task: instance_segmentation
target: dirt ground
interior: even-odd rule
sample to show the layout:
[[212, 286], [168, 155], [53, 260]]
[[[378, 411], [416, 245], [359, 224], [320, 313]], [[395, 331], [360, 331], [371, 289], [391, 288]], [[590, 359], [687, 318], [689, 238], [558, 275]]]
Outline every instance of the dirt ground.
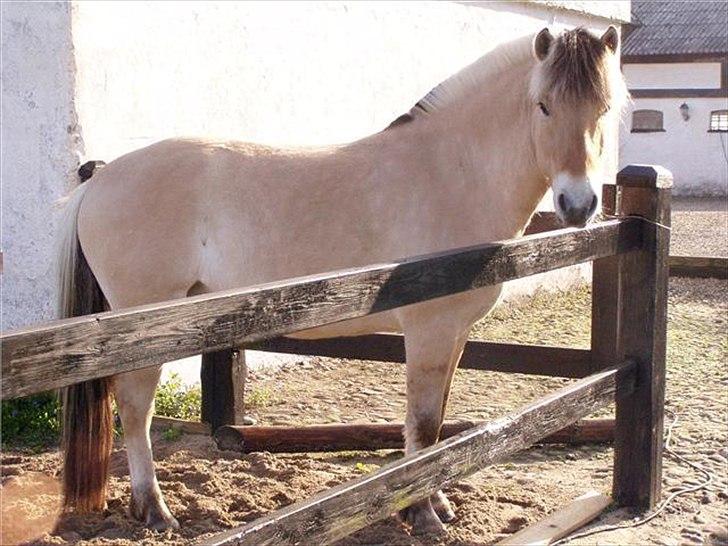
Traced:
[[[51, 533], [58, 519], [58, 453], [2, 453], [2, 545], [32, 539], [32, 544], [188, 544], [223, 529], [249, 522], [268, 512], [375, 469], [399, 457], [401, 452], [281, 455], [222, 452], [207, 437], [188, 435], [168, 441], [155, 434], [154, 443], [157, 475], [169, 506], [181, 523], [181, 531], [157, 534], [128, 519], [125, 511], [130, 493], [125, 453], [120, 443], [114, 453], [108, 510], [99, 515], [61, 520], [55, 535]], [[644, 526], [607, 532], [576, 540], [574, 544], [728, 545], [725, 527], [728, 517], [728, 283], [724, 281], [671, 279], [669, 305], [667, 407], [677, 420], [671, 430], [674, 451], [710, 472], [710, 486], [675, 499], [663, 514]], [[504, 464], [490, 467], [446, 490], [458, 516], [443, 536], [412, 537], [407, 527], [393, 516], [341, 541], [339, 545], [431, 545], [473, 546], [491, 544], [544, 516], [590, 489], [610, 492], [612, 451], [608, 446], [539, 446], [525, 451]], [[249, 411], [262, 424], [402, 421], [405, 411], [403, 365], [331, 359], [308, 359], [297, 365], [251, 373], [248, 400], [255, 405]], [[471, 337], [490, 340], [588, 347], [590, 299], [588, 286], [564, 293], [540, 293], [526, 300], [501, 307], [475, 327]], [[497, 417], [566, 384], [568, 380], [459, 369], [454, 382], [447, 419], [480, 419]], [[705, 475], [668, 455], [664, 463], [663, 499], [678, 488], [702, 483]], [[631, 516], [620, 510], [607, 511], [592, 527], [629, 522]], [[712, 230], [715, 218], [704, 222]], [[718, 214], [718, 220], [725, 223], [725, 214]]]

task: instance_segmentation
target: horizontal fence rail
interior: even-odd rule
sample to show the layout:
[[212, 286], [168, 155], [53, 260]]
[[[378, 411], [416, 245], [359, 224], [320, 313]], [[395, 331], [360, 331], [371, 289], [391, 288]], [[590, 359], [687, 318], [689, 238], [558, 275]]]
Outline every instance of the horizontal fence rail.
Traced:
[[449, 484], [453, 483], [505, 458], [576, 421], [580, 418], [613, 401], [616, 395], [621, 398], [630, 394], [634, 388], [634, 366], [629, 362], [582, 379], [501, 418], [465, 431], [451, 438], [385, 466], [372, 474], [339, 486], [265, 516], [245, 526], [219, 534], [202, 543], [209, 546], [233, 545], [248, 546], [311, 544], [328, 544], [382, 519]]
[[728, 257], [686, 256], [673, 255], [669, 257], [668, 263], [669, 267], [669, 275], [675, 277], [704, 278], [728, 279]]
[[[487, 342], [476, 340], [469, 340], [466, 344], [458, 366], [459, 369], [471, 369], [561, 377], [582, 378], [594, 371], [590, 350], [576, 348]], [[406, 361], [405, 356], [404, 336], [395, 334], [375, 334], [362, 336], [307, 340], [309, 339], [279, 338], [267, 340], [249, 347], [254, 350], [303, 355], [403, 363]]]
[[2, 398], [17, 397], [155, 365], [207, 351], [236, 347], [302, 330], [359, 317], [597, 259], [645, 248], [649, 245], [648, 224], [637, 218], [624, 218], [597, 223], [580, 229], [566, 229], [419, 257], [397, 262], [339, 271], [273, 283], [64, 320], [2, 334]]

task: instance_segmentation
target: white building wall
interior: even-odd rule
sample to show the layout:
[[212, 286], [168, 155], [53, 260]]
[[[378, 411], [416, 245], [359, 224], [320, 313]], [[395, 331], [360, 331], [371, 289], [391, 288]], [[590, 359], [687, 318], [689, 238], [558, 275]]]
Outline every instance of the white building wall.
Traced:
[[623, 73], [631, 89], [717, 89], [721, 87], [721, 62], [706, 62], [704, 63], [631, 63], [623, 65]]
[[77, 107], [89, 159], [110, 159], [160, 139], [182, 135], [212, 135], [277, 145], [313, 145], [346, 142], [379, 131], [445, 78], [504, 41], [541, 29], [549, 21], [557, 28], [579, 24], [606, 27], [607, 22], [544, 7], [496, 2], [473, 5], [445, 2], [75, 2], [73, 20], [77, 68]]
[[[710, 111], [728, 109], [728, 98], [635, 98], [625, 114], [621, 130], [619, 168], [631, 163], [659, 164], [670, 170], [674, 177], [673, 194], [678, 195], [728, 195], [728, 133], [709, 132]], [[643, 109], [663, 111], [664, 132], [631, 133], [632, 111]], [[632, 65], [625, 65], [629, 88], [633, 90], [635, 81], [647, 82], [657, 72], [652, 70], [647, 73], [640, 73], [641, 67], [651, 65], [637, 65], [637, 70], [628, 70]], [[684, 121], [678, 108], [684, 103], [688, 105], [690, 118]], [[701, 63], [695, 63], [697, 74], [705, 73]], [[714, 83], [709, 87], [720, 87], [719, 74], [716, 86], [714, 78], [705, 83]], [[662, 73], [668, 70], [670, 65], [660, 65]]]
[[81, 144], [76, 125], [73, 104], [74, 69], [70, 22], [70, 6], [62, 2], [1, 2], [2, 95], [1, 148], [0, 165], [2, 213], [1, 230], [3, 260], [1, 329], [6, 330], [53, 317], [55, 312], [56, 289], [53, 271], [54, 239], [54, 213], [52, 204], [67, 192], [74, 182]]
[[[3, 116], [3, 249], [5, 253], [3, 329], [50, 318], [55, 294], [51, 280], [52, 202], [68, 187], [81, 145], [73, 116], [76, 110], [85, 150], [82, 158], [107, 160], [166, 137], [186, 135], [215, 136], [282, 145], [311, 145], [349, 141], [380, 130], [443, 79], [502, 42], [538, 30], [548, 23], [555, 29], [580, 25], [603, 31], [610, 22], [605, 16], [624, 17], [630, 2], [579, 2], [574, 10], [563, 10], [564, 1], [533, 2], [81, 2], [65, 3], [3, 4]], [[554, 278], [556, 283], [573, 281], [574, 272]], [[597, 9], [602, 17], [589, 16], [589, 9]]]
[[[728, 108], [728, 98], [675, 98], [657, 99], [637, 98], [625, 116], [620, 144], [620, 168], [631, 163], [661, 164], [673, 173], [674, 180], [673, 195], [709, 196], [728, 195], [728, 133], [708, 132], [710, 111]], [[631, 133], [631, 112], [636, 109], [651, 109], [663, 111], [665, 132]], [[684, 122], [678, 108], [684, 103], [688, 104], [690, 111], [690, 119]]]

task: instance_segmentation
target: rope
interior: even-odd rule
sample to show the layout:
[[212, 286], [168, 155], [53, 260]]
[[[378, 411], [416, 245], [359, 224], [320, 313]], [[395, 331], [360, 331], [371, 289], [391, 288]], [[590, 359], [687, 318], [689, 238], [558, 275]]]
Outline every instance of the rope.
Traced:
[[672, 230], [671, 226], [666, 225], [644, 217], [637, 215], [612, 215], [601, 213], [601, 217], [611, 219], [634, 218], [639, 219], [645, 222], [656, 226], [664, 229], [668, 231]]
[[586, 537], [605, 532], [621, 529], [634, 528], [645, 524], [662, 514], [674, 499], [683, 495], [706, 488], [712, 484], [715, 477], [712, 473], [701, 466], [688, 460], [671, 449], [670, 445], [672, 441], [672, 431], [678, 420], [678, 416], [673, 412], [666, 409], [665, 413], [670, 415], [672, 419], [671, 423], [667, 426], [664, 450], [668, 455], [685, 464], [702, 474], [705, 480], [697, 485], [682, 487], [674, 492], [653, 511], [645, 516], [624, 524], [607, 525], [567, 536], [550, 544], [554, 546], [561, 544], [565, 544], [573, 540]]

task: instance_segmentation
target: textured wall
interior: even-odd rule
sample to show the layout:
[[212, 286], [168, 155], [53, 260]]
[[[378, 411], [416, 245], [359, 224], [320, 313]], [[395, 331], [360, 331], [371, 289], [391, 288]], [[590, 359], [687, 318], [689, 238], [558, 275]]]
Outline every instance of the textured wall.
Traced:
[[273, 144], [311, 145], [351, 141], [381, 129], [442, 80], [502, 42], [538, 30], [550, 21], [554, 26], [584, 24], [605, 27], [607, 22], [533, 4], [490, 2], [468, 5], [452, 2], [183, 2], [80, 2], [74, 5], [74, 40], [78, 70], [77, 108], [89, 159], [109, 159], [153, 141], [176, 135], [216, 135]]
[[[498, 2], [409, 2], [143, 3], [82, 2], [74, 5], [74, 40], [78, 70], [77, 106], [88, 158], [107, 160], [157, 140], [178, 135], [213, 135], [280, 145], [310, 145], [346, 142], [380, 130], [445, 78], [504, 41], [536, 31], [549, 23], [554, 29], [582, 25], [603, 30], [611, 21], [585, 14], [590, 9], [600, 9], [600, 15], [624, 17], [626, 2], [578, 3], [580, 13], [553, 8], [554, 3]], [[588, 266], [509, 284], [509, 294], [526, 294], [542, 284], [564, 288], [588, 276]], [[551, 196], [546, 196], [544, 208], [551, 207]]]
[[78, 161], [76, 150], [80, 147], [73, 108], [73, 57], [70, 23], [70, 5], [63, 3], [4, 3], [0, 5], [2, 12], [2, 246], [4, 266], [2, 277], [2, 330], [54, 317], [56, 293], [52, 264], [54, 237], [54, 218], [52, 203], [65, 193], [74, 178], [73, 173]]
[[[3, 91], [2, 244], [5, 255], [3, 329], [51, 317], [55, 295], [51, 273], [53, 228], [51, 204], [74, 182], [81, 135], [86, 148], [82, 159], [111, 159], [147, 144], [170, 136], [195, 135], [230, 137], [274, 144], [310, 145], [349, 141], [381, 129], [439, 82], [500, 43], [550, 24], [554, 27], [581, 25], [604, 29], [610, 21], [604, 17], [624, 18], [626, 2], [579, 2], [576, 10], [561, 10], [562, 1], [539, 2], [84, 2], [64, 3], [3, 3]], [[555, 276], [552, 283], [570, 282], [571, 275]], [[589, 16], [588, 11], [598, 10], [600, 17]]]

